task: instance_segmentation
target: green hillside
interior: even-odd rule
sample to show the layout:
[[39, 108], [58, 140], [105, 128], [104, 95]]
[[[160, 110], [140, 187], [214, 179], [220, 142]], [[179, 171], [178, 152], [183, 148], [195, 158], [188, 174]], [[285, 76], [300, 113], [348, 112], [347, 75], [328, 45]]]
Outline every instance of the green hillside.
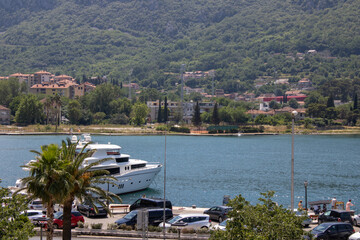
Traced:
[[[359, 83], [360, 49], [360, 34], [359, 0], [199, 0], [195, 1], [185, 0], [119, 0], [0, 0], [0, 76], [18, 72], [28, 73], [42, 69], [57, 73], [68, 74], [84, 80], [86, 77], [107, 75], [111, 79], [123, 81], [130, 77], [144, 87], [172, 89], [178, 80], [178, 75], [168, 73], [178, 73], [181, 64], [185, 62], [187, 71], [216, 69], [217, 87], [224, 88], [226, 92], [253, 90], [253, 81], [260, 76], [268, 75], [274, 77], [284, 75], [297, 79], [308, 77], [317, 85], [321, 86], [328, 81], [349, 81], [350, 89]], [[295, 57], [297, 52], [304, 53], [312, 48], [322, 54], [307, 56], [302, 61]], [[193, 87], [200, 86], [210, 88], [210, 81], [190, 82]]]

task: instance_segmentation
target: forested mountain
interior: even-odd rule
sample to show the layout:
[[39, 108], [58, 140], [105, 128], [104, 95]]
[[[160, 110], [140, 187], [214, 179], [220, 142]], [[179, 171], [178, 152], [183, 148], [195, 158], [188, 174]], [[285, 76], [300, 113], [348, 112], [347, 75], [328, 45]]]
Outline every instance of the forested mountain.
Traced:
[[[84, 80], [86, 77], [107, 75], [111, 79], [125, 80], [130, 77], [143, 86], [169, 89], [174, 88], [178, 78], [173, 73], [178, 73], [181, 64], [186, 64], [186, 71], [216, 69], [217, 87], [224, 88], [226, 92], [252, 90], [254, 80], [260, 76], [269, 75], [284, 75], [297, 79], [308, 76], [318, 87], [328, 81], [349, 80], [351, 88], [360, 81], [360, 34], [359, 0], [196, 0], [98, 0], [0, 0], [0, 76], [18, 72], [27, 73], [42, 69], [57, 73], [65, 73]], [[309, 49], [315, 49], [321, 54], [314, 56], [306, 56], [302, 61], [295, 57], [297, 52], [305, 53]], [[211, 84], [205, 81], [193, 82], [191, 86], [201, 86], [209, 88]]]

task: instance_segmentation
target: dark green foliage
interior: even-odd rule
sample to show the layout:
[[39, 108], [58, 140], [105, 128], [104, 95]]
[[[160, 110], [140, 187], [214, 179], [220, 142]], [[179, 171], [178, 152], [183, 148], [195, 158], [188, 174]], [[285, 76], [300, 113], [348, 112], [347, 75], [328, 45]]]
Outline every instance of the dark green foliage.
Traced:
[[293, 98], [288, 102], [289, 104], [289, 106], [295, 109], [297, 109], [299, 106], [299, 104], [295, 98]]
[[220, 121], [218, 110], [218, 106], [217, 103], [215, 103], [212, 114], [212, 123], [216, 125], [217, 125], [221, 122]]
[[[189, 71], [216, 69], [215, 83], [217, 88], [222, 88], [227, 93], [236, 92], [255, 91], [253, 84], [256, 78], [264, 76], [279, 78], [285, 73], [293, 82], [302, 76], [310, 78], [316, 87], [330, 81], [350, 82], [342, 89], [351, 89], [359, 79], [360, 27], [358, 15], [359, 1], [324, 1], [302, 0], [287, 1], [275, 0], [239, 1], [225, 0], [204, 0], [184, 2], [171, 0], [160, 1], [68, 0], [35, 1], [15, 0], [0, 2], [0, 31], [4, 33], [0, 35], [0, 70], [3, 75], [19, 72], [29, 73], [42, 69], [72, 75], [78, 80], [89, 81], [99, 84], [103, 82], [102, 77], [106, 75], [109, 82], [116, 85], [129, 81], [129, 69], [132, 69], [131, 80], [144, 87], [156, 89], [174, 90], [179, 80], [178, 75], [174, 74], [185, 60]], [[194, 87], [203, 87], [210, 93], [212, 77], [199, 80], [190, 80], [188, 84]], [[342, 87], [330, 89], [336, 91], [334, 98], [343, 100], [353, 96], [346, 91], [338, 91]], [[296, 52], [305, 53], [310, 49], [316, 49], [320, 54], [304, 56], [302, 60], [296, 57]], [[267, 88], [272, 88], [272, 93], [283, 94], [286, 89], [268, 85], [257, 90], [261, 92]], [[92, 109], [93, 113], [101, 111], [107, 113], [104, 109]]]
[[193, 116], [192, 121], [195, 127], [196, 126], [200, 126], [201, 124], [201, 120], [200, 109], [199, 104], [200, 103], [196, 102], [196, 106], [195, 107]]
[[158, 115], [157, 119], [158, 123], [161, 123], [163, 118], [162, 115], [163, 115], [161, 109], [162, 111], [161, 103], [161, 99], [159, 99], [159, 102]]
[[0, 239], [11, 239], [26, 240], [35, 235], [34, 226], [26, 216], [20, 214], [21, 212], [26, 210], [27, 208], [28, 199], [24, 196], [20, 194], [9, 197], [10, 193], [9, 189], [0, 187], [0, 223]]
[[168, 112], [168, 108], [167, 97], [165, 96], [164, 108], [163, 121], [166, 123], [168, 121], [168, 117], [169, 113]]
[[358, 109], [358, 97], [357, 93], [355, 93], [353, 103], [353, 108], [354, 110]]
[[327, 100], [327, 108], [329, 108], [333, 107], [334, 108], [335, 107], [334, 100], [333, 96], [331, 95], [330, 95]]
[[16, 112], [15, 119], [16, 123], [20, 124], [21, 125], [26, 125], [30, 124], [41, 123], [43, 119], [43, 106], [37, 98], [36, 96], [32, 95], [27, 95], [22, 98], [18, 108]]

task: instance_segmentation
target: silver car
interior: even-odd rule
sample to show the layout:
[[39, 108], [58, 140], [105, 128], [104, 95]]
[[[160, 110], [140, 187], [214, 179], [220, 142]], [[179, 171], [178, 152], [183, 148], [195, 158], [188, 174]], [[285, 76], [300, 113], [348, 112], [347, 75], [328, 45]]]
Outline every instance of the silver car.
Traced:
[[[209, 229], [211, 225], [211, 222], [208, 214], [181, 214], [179, 215], [174, 217], [168, 220], [165, 224], [165, 228], [176, 227], [180, 227], [198, 229]], [[163, 227], [163, 222], [159, 224], [159, 227]]]

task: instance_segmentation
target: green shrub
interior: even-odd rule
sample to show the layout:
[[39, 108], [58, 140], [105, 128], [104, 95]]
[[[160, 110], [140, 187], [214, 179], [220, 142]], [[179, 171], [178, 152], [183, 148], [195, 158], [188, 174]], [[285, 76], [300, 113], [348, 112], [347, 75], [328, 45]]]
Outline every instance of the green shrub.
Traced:
[[170, 128], [166, 125], [160, 125], [156, 127], [156, 131], [168, 131], [169, 129]]
[[170, 227], [168, 230], [168, 233], [177, 233], [178, 232], [177, 228]]
[[132, 226], [128, 226], [124, 224], [122, 224], [118, 226], [118, 229], [120, 229], [124, 230], [129, 231], [133, 230], [133, 227]]
[[84, 223], [80, 221], [77, 223], [77, 227], [80, 228], [84, 228]]
[[151, 232], [161, 232], [162, 230], [163, 229], [157, 226], [151, 226], [151, 224], [148, 228], [148, 231]]
[[118, 227], [116, 223], [108, 223], [107, 226], [107, 230], [116, 230]]
[[91, 225], [91, 229], [102, 229], [102, 225], [104, 224], [101, 223], [92, 223]]
[[181, 233], [186, 234], [191, 234], [196, 233], [195, 229], [191, 228], [183, 228], [181, 231]]
[[195, 232], [198, 234], [206, 234], [210, 233], [210, 230], [207, 228], [203, 228], [198, 230]]

